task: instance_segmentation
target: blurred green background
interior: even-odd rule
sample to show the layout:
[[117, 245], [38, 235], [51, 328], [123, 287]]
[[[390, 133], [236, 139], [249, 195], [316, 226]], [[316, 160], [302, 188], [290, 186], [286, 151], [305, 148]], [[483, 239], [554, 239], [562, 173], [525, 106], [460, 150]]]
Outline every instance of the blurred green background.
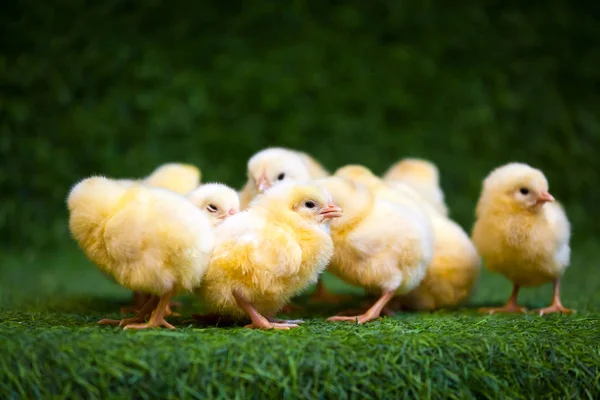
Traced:
[[574, 226], [574, 242], [592, 239], [600, 215], [598, 182], [600, 138], [600, 3], [576, 1], [518, 2], [376, 1], [369, 2], [277, 1], [231, 2], [147, 1], [103, 1], [59, 0], [51, 2], [16, 1], [4, 4], [0, 17], [0, 194], [0, 235], [4, 246], [20, 249], [45, 249], [69, 239], [64, 199], [72, 183], [93, 173], [126, 178], [146, 175], [161, 162], [178, 161], [195, 163], [202, 169], [204, 181], [220, 180], [239, 188], [245, 179], [245, 164], [253, 153], [267, 146], [285, 146], [308, 151], [331, 170], [346, 163], [363, 163], [379, 174], [402, 156], [428, 157], [438, 164], [452, 216], [469, 230], [482, 178], [496, 165], [517, 159], [545, 170], [553, 194], [565, 203]]

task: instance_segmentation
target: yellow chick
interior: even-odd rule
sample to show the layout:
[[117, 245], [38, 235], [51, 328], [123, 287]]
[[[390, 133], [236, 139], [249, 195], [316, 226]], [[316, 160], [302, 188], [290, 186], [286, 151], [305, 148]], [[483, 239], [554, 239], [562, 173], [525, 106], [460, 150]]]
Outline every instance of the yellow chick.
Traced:
[[434, 237], [433, 258], [424, 279], [416, 289], [397, 298], [398, 302], [402, 308], [414, 310], [432, 310], [447, 307], [453, 307], [465, 301], [472, 292], [480, 274], [480, 258], [474, 246], [466, 232], [455, 222], [441, 215], [429, 204], [422, 199], [417, 192], [401, 182], [392, 187], [384, 182], [365, 167], [357, 165], [349, 165], [336, 170], [334, 176], [344, 177], [364, 185], [371, 190], [378, 196], [389, 201], [403, 205], [423, 218], [427, 218], [431, 221]]
[[363, 314], [358, 316], [333, 316], [328, 321], [354, 321], [361, 324], [379, 317], [383, 309], [394, 295], [407, 293], [415, 289], [424, 278], [432, 257], [433, 249], [433, 232], [427, 218], [414, 212], [408, 207], [388, 201], [378, 196], [365, 186], [342, 177], [331, 177], [320, 181], [332, 195], [334, 202], [344, 209], [344, 216], [331, 222], [331, 234], [335, 247], [334, 255], [327, 269], [348, 283], [362, 287], [369, 291], [379, 291], [382, 297]]
[[233, 189], [226, 185], [218, 183], [206, 183], [187, 194], [187, 198], [207, 215], [211, 219], [211, 224], [215, 227], [221, 223], [227, 218], [235, 214], [240, 211], [240, 207], [238, 193]]
[[268, 148], [257, 153], [250, 158], [248, 162], [247, 171], [248, 179], [246, 184], [240, 193], [240, 201], [241, 209], [245, 210], [255, 196], [278, 183], [286, 181], [307, 181], [311, 179], [318, 179], [330, 175], [318, 162], [308, 155], [298, 151], [282, 148]]
[[[129, 179], [117, 179], [119, 183], [128, 187], [140, 183], [173, 191], [180, 194], [186, 194], [199, 186], [201, 177], [201, 171], [193, 165], [178, 163], [167, 163], [158, 167], [148, 176], [139, 180]], [[133, 302], [131, 306], [122, 307], [121, 312], [125, 313], [138, 310], [147, 302], [150, 297], [148, 293], [137, 292], [133, 291]], [[175, 306], [177, 302], [172, 302], [167, 309], [167, 315], [171, 314], [170, 306]]]
[[[262, 150], [251, 157], [248, 162], [247, 172], [248, 178], [247, 183], [239, 194], [241, 210], [246, 209], [254, 197], [268, 188], [284, 181], [304, 181], [318, 179], [329, 176], [329, 172], [319, 163], [307, 154], [299, 151], [283, 148], [274, 147]], [[339, 296], [328, 292], [321, 279], [316, 284], [316, 289], [311, 299], [324, 301], [335, 302], [342, 300], [345, 296]]]
[[439, 172], [437, 167], [431, 162], [426, 160], [413, 158], [406, 158], [392, 165], [384, 175], [383, 180], [392, 186], [397, 186], [399, 182], [407, 185], [413, 189], [438, 212], [442, 215], [447, 217], [449, 215], [448, 208], [444, 201], [444, 194], [439, 183]]
[[333, 243], [329, 234], [329, 220], [342, 216], [342, 210], [334, 204], [328, 193], [316, 184], [287, 182], [275, 186], [253, 200], [248, 210], [236, 214], [229, 218], [215, 229], [215, 246], [208, 270], [199, 291], [211, 311], [220, 315], [228, 315], [238, 318], [247, 315], [252, 322], [246, 328], [271, 329], [287, 329], [297, 327], [295, 323], [270, 318], [295, 295], [308, 285], [315, 282], [328, 263], [333, 253]]
[[488, 269], [502, 274], [513, 282], [513, 291], [507, 303], [501, 308], [482, 309], [483, 312], [525, 312], [526, 310], [518, 305], [517, 298], [520, 287], [535, 287], [552, 281], [554, 286], [554, 294], [551, 306], [539, 310], [540, 315], [557, 312], [570, 313], [575, 311], [563, 306], [560, 299], [560, 280], [570, 261], [570, 224], [562, 207], [548, 191], [548, 181], [541, 171], [523, 163], [510, 163], [494, 170], [485, 178], [481, 194], [476, 209], [476, 220], [472, 234], [472, 238]]
[[[87, 257], [123, 287], [153, 295], [133, 318], [119, 320], [102, 320], [98, 323], [119, 325], [127, 329], [141, 329], [160, 326], [174, 329], [164, 318], [165, 311], [172, 296], [179, 291], [192, 291], [200, 282], [207, 268], [214, 242], [213, 229], [207, 216], [183, 196], [168, 190], [146, 186], [141, 184], [127, 185], [102, 177], [92, 177], [83, 180], [75, 185], [68, 195], [67, 202], [70, 214], [69, 227], [74, 238]], [[145, 318], [151, 314], [149, 321], [143, 324]]]

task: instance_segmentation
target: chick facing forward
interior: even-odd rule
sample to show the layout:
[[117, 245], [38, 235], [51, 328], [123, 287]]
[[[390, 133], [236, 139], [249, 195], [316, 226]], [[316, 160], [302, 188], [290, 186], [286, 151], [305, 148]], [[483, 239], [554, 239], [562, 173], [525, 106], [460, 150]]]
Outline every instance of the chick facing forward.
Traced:
[[333, 203], [326, 190], [315, 184], [293, 183], [289, 182], [275, 186], [254, 199], [248, 210], [233, 215], [215, 229], [215, 246], [206, 276], [199, 290], [199, 294], [205, 301], [209, 310], [214, 313], [239, 318], [247, 315], [252, 322], [246, 328], [275, 329], [287, 329], [299, 326], [291, 321], [276, 320], [271, 317], [294, 296], [316, 280], [328, 263], [333, 253], [333, 243], [329, 234], [329, 220], [340, 217], [343, 211]]
[[365, 186], [342, 177], [331, 177], [320, 181], [332, 195], [334, 202], [344, 209], [344, 216], [331, 222], [331, 234], [335, 247], [334, 255], [329, 265], [328, 270], [350, 284], [362, 287], [369, 291], [378, 291], [382, 296], [364, 314], [356, 316], [333, 316], [328, 321], [354, 321], [361, 324], [379, 317], [383, 309], [394, 295], [407, 293], [415, 289], [424, 278], [432, 257], [433, 249], [433, 234], [430, 223], [427, 218], [405, 206], [382, 199]]
[[[184, 197], [171, 191], [139, 184], [125, 185], [117, 181], [101, 177], [92, 177], [83, 180], [75, 185], [68, 195], [67, 202], [70, 214], [69, 227], [74, 238], [87, 257], [119, 284], [129, 289], [151, 294], [151, 296], [133, 318], [119, 320], [101, 320], [100, 323], [112, 324], [136, 329], [163, 326], [174, 329], [164, 318], [166, 309], [172, 296], [179, 291], [192, 291], [200, 282], [207, 268], [214, 241], [213, 230], [208, 217]], [[142, 323], [150, 315], [148, 323]]]
[[215, 227], [223, 222], [227, 218], [235, 214], [240, 211], [239, 197], [237, 192], [228, 186], [220, 183], [206, 183], [187, 194], [187, 198], [210, 218], [211, 224]]
[[311, 179], [318, 179], [330, 175], [318, 162], [308, 155], [302, 152], [283, 148], [274, 147], [265, 149], [253, 155], [249, 160], [247, 166], [247, 172], [248, 178], [246, 184], [240, 193], [240, 205], [242, 210], [246, 210], [253, 198], [267, 189], [279, 183], [289, 181], [307, 181]]
[[507, 303], [501, 308], [482, 309], [483, 312], [525, 312], [526, 310], [518, 305], [517, 298], [520, 287], [535, 287], [550, 282], [554, 284], [554, 294], [551, 306], [539, 310], [540, 315], [556, 312], [569, 313], [574, 312], [562, 305], [560, 298], [560, 280], [570, 261], [570, 224], [563, 209], [548, 191], [548, 181], [541, 171], [521, 163], [511, 163], [493, 170], [484, 180], [481, 195], [476, 208], [476, 220], [472, 234], [472, 238], [488, 269], [503, 275], [513, 283], [513, 291]]
[[[282, 182], [297, 181], [305, 181], [324, 178], [330, 175], [324, 167], [308, 154], [298, 151], [284, 148], [272, 147], [258, 152], [249, 159], [247, 169], [248, 180], [239, 195], [241, 210], [246, 209], [254, 197], [269, 188]], [[332, 302], [337, 302], [344, 298], [327, 291], [322, 280], [318, 280], [316, 289], [311, 299]]]
[[349, 165], [336, 170], [335, 176], [343, 177], [364, 185], [376, 195], [381, 198], [408, 208], [422, 219], [428, 219], [431, 223], [434, 239], [433, 258], [422, 282], [411, 292], [398, 296], [390, 307], [414, 310], [432, 310], [447, 307], [453, 307], [465, 301], [471, 293], [477, 281], [480, 271], [480, 259], [474, 246], [467, 234], [458, 224], [441, 215], [416, 192], [410, 187], [400, 182], [393, 186], [388, 184], [375, 175], [367, 167], [356, 165]]
[[443, 216], [449, 216], [448, 208], [444, 200], [444, 194], [440, 186], [439, 179], [439, 170], [435, 164], [427, 160], [412, 158], [406, 158], [392, 165], [384, 175], [383, 180], [392, 186], [396, 186], [399, 184], [403, 184], [407, 185], [413, 189], [438, 212]]

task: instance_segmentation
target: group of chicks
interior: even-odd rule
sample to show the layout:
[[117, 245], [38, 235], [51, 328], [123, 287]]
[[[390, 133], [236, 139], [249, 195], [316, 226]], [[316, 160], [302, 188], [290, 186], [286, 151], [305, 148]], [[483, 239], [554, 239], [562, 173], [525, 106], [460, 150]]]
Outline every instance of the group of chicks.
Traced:
[[549, 193], [544, 173], [525, 164], [513, 163], [497, 168], [485, 178], [476, 211], [477, 219], [471, 237], [449, 217], [436, 166], [427, 160], [405, 158], [392, 166], [381, 179], [364, 166], [348, 165], [331, 174], [308, 154], [284, 148], [267, 148], [248, 159], [247, 182], [240, 192], [220, 183], [200, 184], [200, 172], [195, 166], [166, 163], [145, 179], [129, 180], [92, 176], [77, 183], [67, 196], [70, 232], [88, 258], [119, 284], [133, 291], [135, 316], [119, 320], [102, 319], [99, 323], [118, 325], [128, 330], [162, 326], [174, 329], [164, 318], [171, 314], [171, 297], [181, 292], [192, 292], [203, 300], [212, 314], [251, 319], [248, 328], [291, 329], [303, 321], [276, 319], [277, 313], [311, 284], [318, 283], [313, 299], [336, 303], [341, 297], [327, 291], [319, 277], [325, 269], [348, 283], [364, 288], [374, 299], [355, 315], [335, 315], [327, 321], [349, 321], [362, 324], [399, 309], [430, 310], [457, 306], [470, 296], [479, 277], [482, 257], [488, 269], [505, 275], [515, 285], [511, 297], [502, 308], [481, 309], [485, 312], [526, 312], [516, 301], [519, 288], [553, 282], [555, 290], [552, 304], [538, 313], [571, 312], [560, 302], [559, 281], [570, 259], [570, 226], [564, 211]]

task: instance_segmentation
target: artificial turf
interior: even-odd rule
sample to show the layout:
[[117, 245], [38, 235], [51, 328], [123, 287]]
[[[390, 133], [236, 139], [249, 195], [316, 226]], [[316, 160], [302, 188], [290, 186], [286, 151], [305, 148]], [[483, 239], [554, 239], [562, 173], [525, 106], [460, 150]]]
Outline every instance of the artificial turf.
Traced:
[[[403, 396], [414, 398], [600, 398], [600, 281], [597, 276], [600, 245], [588, 244], [574, 248], [572, 265], [563, 282], [563, 303], [578, 310], [576, 315], [503, 315], [481, 316], [472, 309], [478, 306], [503, 303], [510, 291], [510, 285], [501, 277], [484, 272], [476, 293], [463, 310], [428, 313], [404, 313], [359, 326], [348, 323], [327, 323], [324, 318], [339, 311], [337, 306], [307, 303], [304, 296], [295, 301], [307, 306], [304, 325], [291, 331], [257, 331], [235, 326], [200, 326], [186, 321], [192, 313], [201, 312], [203, 307], [190, 297], [183, 297], [182, 317], [169, 318], [178, 328], [174, 330], [123, 331], [116, 327], [100, 326], [95, 323], [101, 317], [117, 317], [119, 306], [130, 298], [129, 292], [118, 287], [102, 275], [73, 247], [50, 254], [28, 253], [5, 253], [0, 264], [0, 399], [32, 398], [216, 398], [397, 398]], [[551, 299], [551, 287], [523, 290], [520, 301], [530, 307], [546, 306]], [[327, 286], [341, 292], [356, 293], [356, 302], [361, 301], [362, 291], [345, 285], [326, 275]]]

